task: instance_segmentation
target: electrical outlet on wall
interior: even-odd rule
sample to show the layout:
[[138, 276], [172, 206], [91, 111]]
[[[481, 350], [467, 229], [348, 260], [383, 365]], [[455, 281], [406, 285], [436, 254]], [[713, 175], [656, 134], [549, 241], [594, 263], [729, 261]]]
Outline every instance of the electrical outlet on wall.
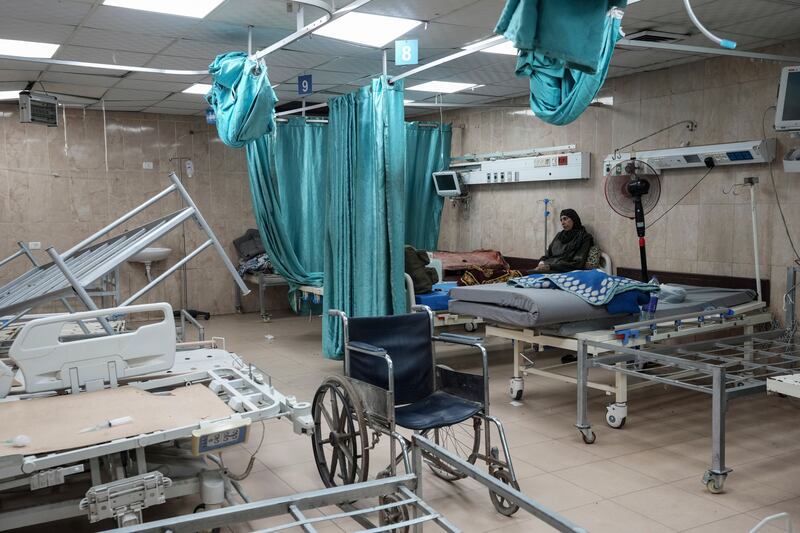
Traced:
[[152, 161], [144, 161], [143, 164], [143, 169], [146, 170], [151, 170], [155, 167], [154, 166]]
[[41, 242], [36, 241], [32, 241], [28, 243], [28, 248], [31, 250], [37, 250], [41, 249]]

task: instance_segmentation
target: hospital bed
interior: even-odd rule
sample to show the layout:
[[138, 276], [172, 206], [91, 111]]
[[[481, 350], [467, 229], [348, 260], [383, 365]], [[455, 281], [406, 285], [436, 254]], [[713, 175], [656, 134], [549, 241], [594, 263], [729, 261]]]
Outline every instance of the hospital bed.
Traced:
[[[277, 391], [267, 374], [224, 349], [224, 340], [176, 345], [173, 309], [165, 303], [99, 310], [36, 319], [26, 323], [13, 341], [8, 358], [0, 362], [0, 529], [7, 530], [85, 514], [92, 523], [112, 518], [120, 526], [141, 523], [143, 510], [172, 498], [200, 493], [205, 508], [217, 507], [242, 490], [238, 481], [248, 474], [232, 475], [223, 466], [224, 451], [244, 443], [256, 427], [259, 438], [266, 429], [261, 422], [275, 418], [287, 418], [297, 433], [306, 433], [313, 427], [309, 404]], [[133, 331], [74, 338], [63, 334], [80, 320], [89, 325], [104, 316], [123, 314], [128, 318], [159, 316]]]
[[[742, 328], [745, 333], [752, 333], [757, 325], [770, 324], [773, 319], [764, 302], [754, 301], [755, 292], [747, 289], [735, 289], [682, 286], [687, 291], [686, 300], [679, 304], [660, 304], [655, 320], [642, 323], [630, 315], [610, 315], [605, 307], [590, 305], [575, 295], [561, 290], [516, 288], [502, 284], [453, 289], [450, 310], [456, 313], [474, 314], [487, 322], [485, 336], [509, 339], [513, 342], [514, 368], [509, 390], [513, 400], [522, 400], [524, 388], [523, 375], [532, 374], [569, 383], [577, 383], [577, 379], [562, 372], [573, 367], [574, 363], [558, 364], [542, 368], [535, 367], [532, 359], [523, 353], [524, 343], [531, 343], [538, 351], [548, 346], [577, 352], [579, 343], [584, 340], [611, 345], [637, 347], [671, 339]], [[615, 402], [609, 406], [607, 421], [611, 427], [621, 427], [627, 416], [627, 394], [630, 389], [623, 374], [618, 374], [613, 385], [589, 381], [588, 386], [615, 395]], [[601, 354], [596, 344], [588, 347], [591, 355]]]

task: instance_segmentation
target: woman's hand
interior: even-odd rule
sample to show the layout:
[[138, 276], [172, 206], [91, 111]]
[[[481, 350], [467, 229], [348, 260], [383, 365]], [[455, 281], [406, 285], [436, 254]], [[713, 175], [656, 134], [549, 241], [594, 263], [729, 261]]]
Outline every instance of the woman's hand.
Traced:
[[550, 271], [550, 268], [548, 264], [541, 260], [534, 270], [538, 272], [546, 272]]

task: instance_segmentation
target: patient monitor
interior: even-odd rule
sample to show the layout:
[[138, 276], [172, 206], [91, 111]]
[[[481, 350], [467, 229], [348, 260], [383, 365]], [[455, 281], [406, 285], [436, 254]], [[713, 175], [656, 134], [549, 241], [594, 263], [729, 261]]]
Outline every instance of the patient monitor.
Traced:
[[459, 175], [456, 171], [441, 171], [439, 172], [434, 172], [432, 175], [437, 194], [442, 197], [451, 197], [449, 198], [465, 196], [462, 190], [462, 186]]
[[775, 129], [778, 131], [793, 131], [800, 130], [800, 66], [792, 66], [783, 68], [781, 75], [776, 108], [775, 123]]

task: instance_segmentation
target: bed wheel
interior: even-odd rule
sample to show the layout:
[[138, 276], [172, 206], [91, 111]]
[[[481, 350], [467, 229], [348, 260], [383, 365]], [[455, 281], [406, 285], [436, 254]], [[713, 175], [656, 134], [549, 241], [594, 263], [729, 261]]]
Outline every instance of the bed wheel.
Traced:
[[[197, 505], [193, 511], [193, 515], [199, 512], [202, 512], [206, 510], [206, 506], [204, 503], [200, 503], [202, 504]], [[221, 529], [222, 528], [212, 528], [214, 529], [210, 529], [211, 533], [220, 533]]]
[[473, 332], [477, 330], [478, 328], [477, 324], [474, 322], [469, 322], [464, 324], [464, 327], [465, 331], [469, 332]]
[[514, 377], [510, 379], [509, 394], [512, 400], [517, 401], [521, 400], [523, 396], [524, 388], [524, 381], [522, 377]]
[[596, 440], [596, 436], [592, 430], [587, 428], [580, 430], [582, 439], [583, 439], [584, 443], [589, 444], [593, 444]]
[[713, 494], [719, 494], [724, 492], [724, 485], [726, 477], [726, 474], [715, 474], [708, 470], [704, 475], [702, 480], [708, 491]]
[[607, 406], [606, 421], [611, 428], [620, 429], [625, 425], [627, 418], [627, 405], [624, 403], [615, 403]]

